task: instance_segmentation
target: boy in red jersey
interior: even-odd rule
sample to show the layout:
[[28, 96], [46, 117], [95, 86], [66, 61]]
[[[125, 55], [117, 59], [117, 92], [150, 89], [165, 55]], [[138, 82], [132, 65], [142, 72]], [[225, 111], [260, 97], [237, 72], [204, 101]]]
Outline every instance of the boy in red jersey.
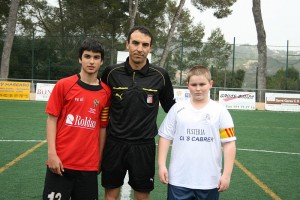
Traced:
[[79, 62], [81, 65], [81, 69], [80, 73], [60, 80], [56, 84], [49, 99], [46, 109], [46, 113], [48, 113], [47, 126], [48, 157], [47, 166], [43, 196], [44, 200], [64, 199], [81, 200], [83, 199], [90, 200], [98, 199], [98, 188], [97, 173], [99, 170], [103, 147], [106, 136], [106, 127], [108, 123], [108, 115], [110, 103], [111, 90], [107, 85], [100, 81], [97, 77], [100, 66], [103, 64], [104, 56], [104, 50], [98, 40], [87, 38], [82, 44], [79, 50]]

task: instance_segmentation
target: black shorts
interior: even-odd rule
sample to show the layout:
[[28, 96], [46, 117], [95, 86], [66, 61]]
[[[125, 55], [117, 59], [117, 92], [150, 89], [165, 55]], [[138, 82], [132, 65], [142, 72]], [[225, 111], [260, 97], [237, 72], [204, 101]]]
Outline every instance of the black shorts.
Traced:
[[138, 142], [125, 142], [117, 140], [113, 138], [108, 137], [104, 148], [102, 164], [101, 163], [102, 177], [102, 187], [109, 189], [118, 188], [123, 185], [125, 176], [127, 171], [129, 175], [129, 180], [128, 184], [132, 187], [133, 190], [140, 192], [151, 192], [154, 188], [155, 161], [156, 147], [155, 140], [142, 141]]
[[83, 171], [72, 170], [68, 169], [64, 169], [63, 176], [58, 175], [51, 172], [47, 166], [44, 189], [43, 194], [43, 200], [54, 200], [58, 199], [65, 200], [69, 200], [71, 196], [71, 200], [98, 200], [98, 187], [97, 172]]

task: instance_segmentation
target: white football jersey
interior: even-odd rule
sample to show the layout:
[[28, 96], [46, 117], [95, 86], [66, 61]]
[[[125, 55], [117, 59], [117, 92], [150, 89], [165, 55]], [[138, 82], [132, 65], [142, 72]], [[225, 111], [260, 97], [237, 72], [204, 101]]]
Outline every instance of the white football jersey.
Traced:
[[184, 187], [194, 189], [212, 189], [217, 187], [221, 175], [222, 165], [222, 148], [221, 143], [237, 140], [234, 134], [234, 126], [232, 118], [227, 109], [222, 105], [212, 100], [201, 109], [197, 109], [191, 105], [190, 99], [175, 104], [170, 110], [163, 121], [159, 129], [158, 134], [162, 137], [172, 141], [172, 147], [169, 168], [169, 183], [176, 186]]

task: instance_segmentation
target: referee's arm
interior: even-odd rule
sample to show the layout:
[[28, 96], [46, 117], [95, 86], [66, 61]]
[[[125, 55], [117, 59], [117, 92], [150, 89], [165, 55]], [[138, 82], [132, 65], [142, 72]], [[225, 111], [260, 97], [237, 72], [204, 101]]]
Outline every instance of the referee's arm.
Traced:
[[163, 109], [166, 113], [170, 110], [171, 107], [175, 104], [174, 93], [173, 87], [169, 76], [166, 72], [165, 77], [165, 83], [164, 87], [159, 96], [160, 102]]
[[109, 67], [106, 67], [102, 73], [101, 80], [102, 82], [108, 85], [108, 81], [107, 78], [109, 71]]

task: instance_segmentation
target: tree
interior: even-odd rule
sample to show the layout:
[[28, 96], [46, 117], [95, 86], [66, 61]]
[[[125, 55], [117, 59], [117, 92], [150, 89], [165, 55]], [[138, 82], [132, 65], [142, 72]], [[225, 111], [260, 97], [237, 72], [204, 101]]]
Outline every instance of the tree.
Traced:
[[240, 69], [234, 72], [234, 79], [232, 80], [230, 76], [224, 76], [224, 74], [228, 74], [227, 75], [231, 74], [231, 71], [229, 70], [221, 70], [216, 68], [212, 66], [210, 69], [211, 70], [212, 78], [214, 81], [214, 87], [225, 87], [223, 86], [227, 83], [225, 82], [229, 82], [233, 81], [233, 83], [231, 84], [233, 88], [242, 88], [242, 85], [244, 81], [245, 75], [245, 71]]
[[135, 20], [138, 9], [138, 7], [139, 1], [137, 0], [129, 0], [129, 12], [130, 22], [129, 29], [133, 28], [135, 24]]
[[[196, 26], [192, 26], [181, 32], [183, 37], [177, 36], [176, 41], [172, 47], [171, 51], [167, 59], [166, 66], [168, 70], [175, 68], [179, 70], [180, 76], [181, 81], [181, 74], [186, 74], [187, 70], [192, 66], [200, 64], [207, 66], [212, 66], [216, 72], [214, 78], [219, 84], [222, 80], [223, 85], [217, 85], [223, 87], [227, 82], [231, 83], [229, 85], [233, 87], [240, 87], [241, 83], [240, 84], [239, 80], [244, 80], [244, 76], [240, 75], [237, 71], [238, 78], [237, 76], [234, 80], [232, 84], [224, 74], [230, 74], [226, 68], [229, 64], [229, 58], [231, 54], [231, 45], [226, 42], [224, 36], [219, 28], [213, 30], [207, 42], [203, 44], [202, 40], [204, 35], [204, 28], [200, 23]], [[181, 23], [187, 22], [187, 18], [179, 23], [178, 31], [180, 31], [180, 27]], [[173, 83], [182, 83], [177, 80]]]
[[188, 38], [184, 44], [183, 45], [189, 49], [184, 53], [185, 57], [184, 62], [186, 67], [189, 67], [194, 65], [201, 64], [207, 66], [209, 65], [207, 57], [203, 55], [203, 45], [204, 45], [202, 41], [205, 34], [204, 31], [204, 26], [200, 23], [191, 27], [189, 30], [184, 32], [182, 37], [184, 38]]
[[261, 92], [258, 93], [258, 101], [260, 102], [264, 102], [265, 98], [266, 81], [266, 76], [267, 56], [266, 35], [263, 22], [261, 11], [261, 5], [260, 0], [253, 0], [253, 5], [252, 10], [254, 18], [256, 28], [257, 32], [257, 36], [258, 42], [257, 46], [258, 52], [258, 88]]
[[[286, 90], [284, 89], [293, 90], [299, 90], [300, 88], [300, 82], [299, 71], [298, 71], [293, 67], [291, 67], [287, 69], [288, 75], [286, 78], [286, 70], [282, 69], [279, 69], [274, 76], [267, 76], [267, 88], [269, 89]], [[288, 86], [286, 89], [286, 85]]]
[[193, 6], [194, 5], [199, 11], [203, 11], [209, 8], [215, 9], [214, 16], [218, 18], [218, 19], [226, 17], [231, 14], [232, 11], [229, 7], [233, 5], [236, 1], [237, 0], [191, 0]]
[[231, 53], [231, 45], [226, 42], [223, 34], [222, 33], [220, 28], [216, 28], [218, 29], [213, 30], [210, 37], [208, 39], [202, 50], [202, 55], [203, 55], [208, 59], [210, 59], [209, 65], [210, 63], [219, 69], [225, 69], [226, 71], [226, 66], [228, 66], [229, 62], [228, 60]]
[[4, 33], [4, 27], [6, 27], [9, 14], [10, 1], [8, 0], [0, 0], [0, 6], [1, 4], [0, 11], [0, 35], [1, 37]]
[[[18, 46], [17, 49], [27, 49], [26, 54], [34, 51], [35, 55], [32, 63], [29, 56], [28, 67], [33, 67], [34, 75], [35, 78], [41, 78], [51, 72], [51, 78], [56, 78], [65, 71], [75, 70], [77, 59], [77, 48], [84, 37], [97, 37], [105, 47], [105, 52], [104, 65], [112, 64], [116, 62], [116, 52], [119, 50], [124, 50], [127, 32], [132, 24], [130, 21], [130, 10], [136, 8], [134, 23], [136, 25], [146, 25], [150, 29], [154, 36], [152, 56], [153, 60], [158, 63], [164, 50], [165, 49], [173, 54], [167, 53], [166, 65], [170, 71], [178, 70], [179, 62], [183, 70], [195, 64], [209, 64], [210, 60], [204, 57], [202, 53], [204, 30], [204, 26], [201, 24], [194, 25], [188, 10], [182, 8], [181, 12], [177, 19], [172, 37], [170, 33], [171, 22], [175, 22], [174, 18], [178, 10], [178, 6], [175, 0], [162, 0], [158, 1], [140, 0], [130, 0], [126, 1], [114, 0], [89, 0], [88, 5], [85, 0], [58, 0], [58, 7], [49, 6], [46, 1], [27, 0], [19, 2], [18, 29], [22, 33], [18, 41], [27, 46], [23, 48]], [[207, 5], [218, 10], [223, 6], [215, 7], [219, 4], [225, 5], [223, 1], [215, 0], [215, 4], [204, 1], [203, 5]], [[26, 73], [16, 73], [14, 75], [30, 78]], [[32, 30], [36, 30], [34, 40], [31, 39]], [[168, 38], [171, 42], [169, 47], [165, 48]], [[20, 59], [13, 63], [20, 65]], [[12, 55], [14, 58], [23, 56], [16, 55]], [[13, 70], [17, 70], [21, 67], [14, 67]], [[16, 52], [21, 55], [21, 50]], [[219, 17], [225, 14], [218, 14]], [[173, 45], [171, 41], [176, 41]]]
[[245, 71], [240, 69], [236, 71], [234, 77], [233, 83], [231, 83], [232, 87], [235, 88], [242, 88], [242, 85], [244, 81], [245, 75]]
[[211, 65], [219, 72], [223, 72], [224, 78], [220, 77], [219, 78], [219, 73], [216, 74], [216, 79], [220, 79], [224, 80], [222, 87], [226, 87], [227, 85], [227, 69], [226, 69], [229, 64], [229, 58], [231, 54], [231, 45], [226, 42], [224, 36], [219, 28], [213, 30], [210, 37], [209, 37], [207, 42], [203, 47], [201, 51], [201, 57], [205, 58], [205, 64], [207, 65]]
[[[169, 52], [163, 67], [167, 69], [169, 73], [171, 78], [176, 78], [172, 80], [173, 84], [177, 84], [182, 83], [182, 72], [186, 69], [190, 67], [191, 65], [196, 64], [200, 57], [199, 52], [203, 45], [202, 40], [204, 36], [204, 26], [200, 23], [196, 25], [193, 24], [193, 19], [190, 14], [190, 11], [186, 9], [182, 9], [181, 13], [178, 19], [175, 30], [172, 37], [172, 43], [170, 43]], [[159, 62], [161, 57], [162, 51], [165, 47], [166, 42], [168, 37], [169, 29], [168, 25], [173, 19], [175, 14], [178, 9], [175, 1], [169, 1], [164, 12], [164, 17], [165, 25], [161, 32], [161, 35], [157, 36], [156, 37], [158, 41], [158, 46], [156, 50], [152, 51], [155, 58], [155, 62]], [[178, 75], [178, 69], [180, 74], [180, 79], [176, 74]]]
[[163, 67], [167, 58], [167, 57], [169, 53], [172, 40], [173, 35], [176, 27], [176, 24], [180, 15], [182, 10], [185, 3], [185, 0], [180, 0], [180, 2], [177, 9], [173, 19], [171, 23], [171, 27], [170, 27], [167, 39], [167, 41], [160, 60], [159, 65]]
[[14, 38], [15, 34], [17, 19], [18, 8], [19, 6], [20, 0], [13, 0], [11, 2], [9, 14], [8, 22], [6, 39], [5, 40], [2, 54], [1, 65], [1, 73], [0, 77], [2, 78], [7, 79], [9, 74], [9, 70], [10, 56]]
[[[211, 1], [203, 0], [192, 0], [192, 5], [194, 5], [201, 12], [208, 8], [212, 8], [215, 9], [214, 15], [218, 18], [222, 18], [228, 16], [232, 11], [228, 8], [231, 6], [237, 1], [235, 0], [209, 0]], [[175, 30], [176, 24], [179, 18], [181, 11], [182, 11], [185, 0], [180, 0], [180, 2], [177, 9], [172, 21], [171, 25], [167, 39], [167, 41], [162, 54], [161, 59], [159, 63], [160, 66], [164, 67], [165, 62], [168, 55], [169, 54], [172, 41], [173, 34]]]

